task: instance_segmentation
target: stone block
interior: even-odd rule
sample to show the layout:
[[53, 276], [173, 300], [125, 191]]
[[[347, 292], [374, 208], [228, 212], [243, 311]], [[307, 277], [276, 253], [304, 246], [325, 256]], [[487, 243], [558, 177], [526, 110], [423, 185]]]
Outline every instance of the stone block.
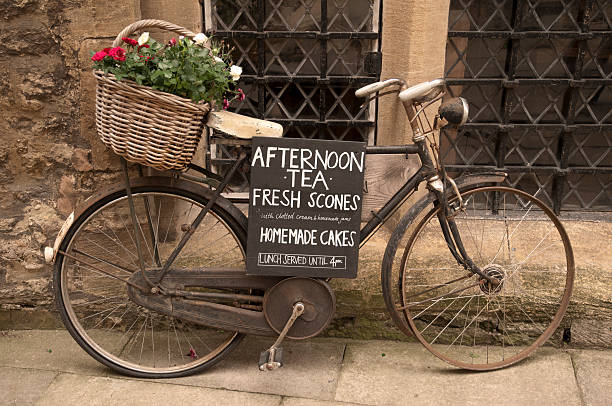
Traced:
[[539, 354], [510, 368], [480, 374], [456, 370], [436, 358], [417, 343], [396, 343], [388, 341], [349, 343], [345, 353], [342, 372], [334, 400], [372, 405], [483, 405], [487, 404], [504, 405], [580, 405], [581, 401], [570, 358], [567, 354], [547, 348], [540, 350]]
[[57, 52], [59, 47], [50, 30], [40, 18], [33, 18], [29, 19], [20, 19], [16, 24], [6, 24], [0, 34], [0, 55], [4, 54], [13, 55], [39, 55], [49, 53]]
[[65, 20], [64, 27], [64, 35], [62, 35], [62, 46], [67, 49], [78, 52], [84, 42], [89, 41], [84, 38], [91, 38], [97, 36], [93, 26], [93, 22], [95, 18], [94, 11], [94, 0], [83, 0], [70, 3], [64, 4], [63, 13]]
[[575, 368], [577, 381], [583, 396], [584, 404], [588, 406], [602, 406], [612, 404], [612, 366], [612, 353], [608, 351], [576, 351], [571, 353]]
[[283, 357], [284, 365], [282, 369], [268, 373], [261, 372], [257, 367], [256, 360], [259, 353], [270, 346], [273, 340], [266, 338], [247, 336], [243, 342], [216, 368], [207, 371], [205, 377], [196, 375], [172, 380], [172, 383], [193, 386], [201, 386], [274, 395], [301, 397], [329, 400], [333, 399], [342, 366], [342, 358], [345, 346], [340, 342], [321, 340], [287, 340], [283, 342], [284, 353]]
[[46, 310], [24, 311], [26, 310], [11, 310], [11, 317], [9, 326], [3, 325], [5, 326], [0, 325], [4, 329], [9, 329], [13, 330], [38, 328], [39, 329], [54, 329], [63, 328], [63, 325], [57, 313]]
[[93, 32], [95, 37], [114, 37], [129, 24], [141, 19], [140, 0], [127, 0], [120, 2], [113, 0], [95, 0], [93, 7]]
[[[158, 19], [170, 22], [186, 28], [196, 33], [202, 31], [201, 11], [201, 7], [198, 0], [150, 0], [145, 2], [141, 2], [142, 19]], [[156, 40], [164, 42], [177, 35], [164, 30], [152, 29], [151, 34]]]
[[0, 404], [9, 405], [30, 405], [35, 403], [45, 391], [57, 374], [56, 372], [48, 371], [26, 370], [28, 369], [0, 367], [0, 386], [4, 389], [0, 393]]
[[74, 176], [64, 175], [61, 179], [59, 190], [59, 198], [57, 204], [57, 208], [60, 213], [64, 215], [69, 215], [74, 209], [76, 203], [75, 180]]
[[[446, 33], [448, 21], [449, 0], [436, 0], [425, 2], [413, 0], [389, 0], [384, 2], [383, 13], [383, 24], [382, 41], [383, 45], [382, 78], [401, 78], [407, 81], [410, 86], [426, 80], [431, 80], [443, 75], [446, 45]], [[411, 140], [412, 133], [401, 104], [396, 98], [381, 98], [379, 105], [378, 130], [378, 142], [382, 145], [393, 145]]]
[[[80, 117], [80, 134], [82, 138], [89, 140], [91, 151], [91, 161], [92, 169], [97, 170], [108, 170], [112, 168], [119, 169], [119, 162], [117, 156], [104, 145], [99, 138], [96, 131], [95, 116], [95, 102], [96, 80], [91, 72], [91, 68], [81, 70], [80, 77], [80, 95], [79, 99]], [[92, 40], [84, 42], [79, 58], [83, 61], [87, 56], [90, 49], [100, 49], [104, 46], [108, 46], [108, 41], [98, 40]]]
[[74, 168], [78, 171], [83, 172], [92, 170], [93, 166], [90, 161], [89, 156], [89, 150], [78, 148], [74, 150], [72, 158], [72, 164]]
[[87, 39], [83, 41], [79, 44], [78, 53], [78, 65], [82, 72], [86, 73], [93, 77], [91, 71], [93, 68], [93, 62], [91, 59], [91, 53], [99, 51], [104, 48], [110, 47], [112, 43], [112, 39], [108, 38], [104, 38], [100, 39], [97, 38], [93, 39]]
[[99, 405], [117, 404], [122, 405], [141, 405], [164, 404], [196, 405], [209, 404], [255, 406], [278, 406], [281, 402], [281, 397], [255, 393], [249, 393], [227, 390], [212, 389], [177, 385], [173, 383], [150, 382], [102, 377], [92, 377], [68, 374], [62, 374], [55, 379], [40, 399], [39, 403], [47, 405], [74, 405], [78, 404]]
[[0, 3], [2, 7], [3, 15], [3, 20], [9, 20], [15, 17], [26, 15], [33, 12], [38, 8], [39, 4], [39, 0], [16, 0], [10, 1], [4, 1]]

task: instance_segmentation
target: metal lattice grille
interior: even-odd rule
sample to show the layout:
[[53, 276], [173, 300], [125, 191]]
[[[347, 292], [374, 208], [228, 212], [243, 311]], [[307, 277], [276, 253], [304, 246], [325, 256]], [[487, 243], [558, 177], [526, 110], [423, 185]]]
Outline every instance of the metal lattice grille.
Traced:
[[564, 210], [612, 210], [612, 0], [451, 0], [446, 59], [446, 75], [451, 93], [469, 99], [471, 112], [469, 122], [459, 133], [447, 131], [440, 135], [447, 167], [456, 172], [502, 169], [510, 173], [508, 182], [538, 196], [557, 211]]
[[[286, 136], [346, 140], [369, 141], [372, 137], [370, 129], [374, 127], [374, 121], [366, 108], [360, 108], [361, 101], [355, 98], [354, 89], [377, 80], [381, 70], [370, 63], [377, 55], [379, 33], [375, 23], [379, 12], [377, 2], [369, 0], [265, 0], [212, 0], [212, 21], [215, 37], [223, 38], [235, 47], [234, 60], [245, 69], [241, 81], [248, 98], [235, 108], [235, 112], [282, 123], [286, 129]], [[355, 129], [347, 132], [347, 126]]]
[[[205, 29], [234, 47], [232, 55], [234, 63], [244, 68], [240, 84], [246, 95], [245, 101], [235, 104], [232, 110], [241, 114], [277, 122], [283, 125], [285, 137], [375, 142], [375, 113], [369, 106], [361, 107], [363, 101], [354, 97], [354, 91], [365, 84], [380, 80], [379, 30], [380, 0], [205, 0], [203, 10], [211, 15], [204, 15]], [[232, 152], [220, 146], [213, 164], [227, 163]], [[243, 174], [242, 179], [245, 187], [247, 177]]]

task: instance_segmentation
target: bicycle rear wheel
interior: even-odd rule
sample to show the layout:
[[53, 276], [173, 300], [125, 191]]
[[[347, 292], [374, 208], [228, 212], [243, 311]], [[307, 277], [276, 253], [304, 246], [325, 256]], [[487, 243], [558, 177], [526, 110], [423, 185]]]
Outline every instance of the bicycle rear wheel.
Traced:
[[430, 351], [443, 360], [459, 367], [472, 370], [490, 370], [506, 367], [527, 357], [553, 334], [559, 325], [568, 305], [574, 279], [574, 260], [569, 239], [561, 223], [551, 210], [535, 197], [512, 188], [497, 186], [479, 188], [463, 193], [465, 210], [457, 212], [455, 219], [467, 253], [481, 270], [500, 283], [496, 286], [460, 266], [451, 254], [441, 230], [437, 215], [442, 208], [436, 206], [421, 220], [403, 245], [393, 253], [391, 266], [383, 272], [383, 287], [389, 311], [395, 312], [393, 319], [405, 330], [410, 329], [416, 338]]
[[[165, 185], [146, 185], [132, 187], [137, 226], [134, 230], [125, 190], [120, 190], [95, 200], [75, 221], [59, 248], [67, 255], [59, 253], [56, 259], [54, 281], [57, 303], [63, 320], [68, 330], [81, 347], [97, 360], [123, 374], [151, 378], [179, 377], [200, 371], [215, 364], [238, 344], [243, 335], [191, 323], [139, 306], [130, 299], [126, 281], [135, 272], [139, 272], [139, 260], [136, 247], [136, 234], [140, 237], [145, 268], [149, 273], [158, 270], [176, 246], [191, 223], [208, 201], [207, 197], [180, 187]], [[188, 269], [210, 267], [244, 267], [246, 238], [244, 222], [215, 203], [175, 261], [171, 269]]]

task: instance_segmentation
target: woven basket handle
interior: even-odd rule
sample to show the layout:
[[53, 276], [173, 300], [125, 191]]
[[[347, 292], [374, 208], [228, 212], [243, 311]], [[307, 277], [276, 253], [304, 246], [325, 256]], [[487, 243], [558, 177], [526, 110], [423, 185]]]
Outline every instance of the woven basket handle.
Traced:
[[[161, 20], [151, 19], [147, 19], [134, 22], [123, 29], [117, 36], [113, 42], [113, 47], [119, 46], [122, 42], [122, 37], [127, 37], [137, 31], [148, 28], [159, 28], [174, 32], [178, 34], [193, 38], [196, 34], [186, 28]], [[204, 44], [205, 48], [210, 48], [208, 44]]]

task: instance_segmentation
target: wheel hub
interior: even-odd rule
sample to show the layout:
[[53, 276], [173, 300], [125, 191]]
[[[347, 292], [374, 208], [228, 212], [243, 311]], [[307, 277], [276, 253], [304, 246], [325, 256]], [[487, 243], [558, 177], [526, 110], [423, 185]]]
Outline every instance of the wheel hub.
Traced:
[[497, 284], [494, 283], [487, 279], [480, 277], [480, 288], [485, 294], [490, 295], [497, 294], [502, 290], [506, 274], [505, 270], [499, 265], [495, 264], [491, 264], [486, 266], [483, 270], [484, 274], [493, 280], [497, 281]]

